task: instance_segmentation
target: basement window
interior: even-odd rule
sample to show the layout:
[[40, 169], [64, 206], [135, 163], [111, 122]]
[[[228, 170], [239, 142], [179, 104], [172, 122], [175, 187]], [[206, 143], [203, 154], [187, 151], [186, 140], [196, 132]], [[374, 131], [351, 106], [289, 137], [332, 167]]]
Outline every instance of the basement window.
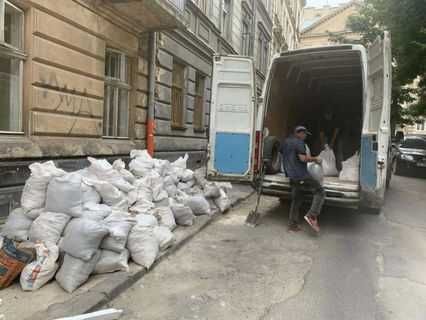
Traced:
[[0, 0], [0, 132], [11, 133], [21, 133], [22, 129], [22, 90], [23, 64], [25, 57], [23, 50], [24, 14], [22, 10], [5, 0]]
[[130, 84], [130, 58], [123, 53], [112, 49], [107, 49], [106, 53], [105, 72], [106, 75], [105, 80], [104, 113], [103, 126], [104, 136], [109, 137], [127, 138], [129, 135], [129, 99], [131, 87]]

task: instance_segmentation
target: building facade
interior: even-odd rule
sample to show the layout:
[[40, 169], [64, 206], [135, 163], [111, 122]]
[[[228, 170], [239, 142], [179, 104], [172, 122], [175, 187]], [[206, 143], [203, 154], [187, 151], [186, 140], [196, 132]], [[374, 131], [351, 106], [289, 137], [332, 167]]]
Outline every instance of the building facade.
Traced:
[[303, 17], [301, 21], [301, 28], [302, 26], [300, 45], [301, 48], [329, 45], [336, 44], [330, 35], [339, 36], [349, 40], [353, 39], [355, 41], [360, 39], [360, 35], [351, 31], [347, 26], [348, 17], [358, 14], [360, 7], [359, 1], [354, 0], [339, 6], [309, 7], [304, 8], [303, 13]]
[[190, 154], [190, 166], [202, 166], [207, 155], [209, 118], [211, 91], [212, 60], [214, 53], [250, 55], [256, 60], [259, 94], [272, 53], [274, 1], [270, 0], [165, 0], [138, 1], [130, 0], [0, 0], [0, 31], [0, 88], [1, 92], [0, 121], [0, 217], [6, 217], [11, 208], [18, 204], [22, 187], [29, 174], [28, 165], [36, 161], [54, 160], [58, 166], [67, 170], [75, 170], [87, 165], [86, 156], [102, 157], [112, 160], [119, 158], [127, 159], [131, 149], [149, 148], [156, 156], [172, 160], [186, 152]]

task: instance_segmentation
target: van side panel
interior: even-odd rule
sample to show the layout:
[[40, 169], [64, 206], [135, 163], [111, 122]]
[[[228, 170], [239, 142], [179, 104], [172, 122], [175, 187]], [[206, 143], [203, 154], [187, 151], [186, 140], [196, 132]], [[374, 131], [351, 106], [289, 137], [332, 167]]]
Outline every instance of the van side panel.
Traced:
[[245, 174], [249, 171], [250, 147], [250, 134], [236, 133], [222, 133], [218, 132], [216, 135], [215, 156], [215, 167], [218, 172], [228, 174]]
[[376, 168], [377, 158], [377, 153], [374, 149], [374, 135], [363, 135], [361, 141], [361, 168], [360, 177], [361, 185], [363, 190], [375, 190], [377, 181], [377, 172]]

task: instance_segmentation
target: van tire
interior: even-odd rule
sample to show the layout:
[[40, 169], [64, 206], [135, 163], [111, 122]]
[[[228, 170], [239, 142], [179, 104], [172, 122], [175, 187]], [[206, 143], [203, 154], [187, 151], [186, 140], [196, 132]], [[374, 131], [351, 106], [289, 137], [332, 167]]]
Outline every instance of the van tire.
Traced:
[[267, 174], [275, 174], [280, 172], [281, 170], [282, 157], [280, 151], [281, 144], [279, 140], [274, 136], [268, 136], [264, 139], [263, 152], [263, 160], [269, 159], [271, 161], [267, 161], [265, 167]]

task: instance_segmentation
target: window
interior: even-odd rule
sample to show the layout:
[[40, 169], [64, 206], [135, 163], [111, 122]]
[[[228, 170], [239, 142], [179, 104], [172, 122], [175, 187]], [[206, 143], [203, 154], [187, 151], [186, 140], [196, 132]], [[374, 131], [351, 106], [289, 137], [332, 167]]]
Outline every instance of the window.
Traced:
[[111, 137], [128, 137], [129, 117], [129, 109], [130, 81], [130, 59], [124, 54], [118, 51], [111, 49], [107, 49], [106, 55], [105, 72], [106, 76], [105, 83], [104, 114], [104, 136]]
[[228, 39], [230, 38], [231, 18], [231, 0], [223, 0], [222, 15], [222, 24], [221, 31], [224, 38]]
[[194, 108], [193, 119], [194, 129], [199, 130], [203, 130], [204, 128], [204, 100], [205, 80], [205, 76], [200, 73], [197, 72], [196, 77], [195, 92], [196, 90], [195, 103]]
[[174, 127], [183, 128], [185, 123], [185, 118], [184, 120], [185, 113], [184, 104], [185, 70], [185, 66], [173, 60], [172, 83], [172, 115], [171, 113], [172, 121], [172, 126]]
[[257, 49], [257, 55], [256, 57], [257, 67], [260, 72], [264, 74], [266, 73], [267, 68], [269, 61], [269, 41], [270, 41], [263, 29], [259, 28], [258, 44]]
[[241, 54], [247, 56], [251, 56], [252, 54], [252, 50], [253, 44], [251, 31], [252, 25], [252, 16], [248, 9], [243, 5], [242, 11], [243, 15], [242, 20], [242, 39]]
[[22, 84], [23, 64], [25, 56], [23, 50], [24, 15], [22, 10], [4, 0], [0, 0], [0, 131], [11, 132], [22, 132]]

